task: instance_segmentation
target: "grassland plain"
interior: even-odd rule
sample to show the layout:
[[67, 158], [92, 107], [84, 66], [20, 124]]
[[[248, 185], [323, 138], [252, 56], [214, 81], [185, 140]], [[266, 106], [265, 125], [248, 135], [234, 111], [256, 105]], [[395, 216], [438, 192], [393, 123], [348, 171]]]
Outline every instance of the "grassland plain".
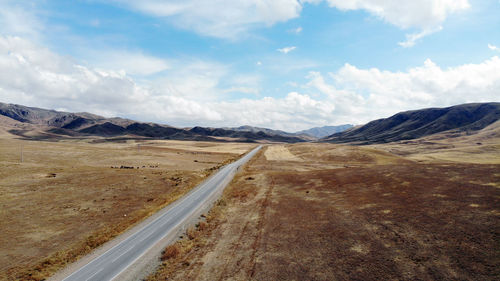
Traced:
[[0, 227], [2, 234], [0, 238], [0, 280], [41, 280], [111, 239], [166, 205], [180, 197], [222, 165], [237, 158], [253, 146], [248, 144], [162, 141], [131, 141], [94, 143], [90, 140], [74, 140], [54, 142], [26, 141], [13, 138], [4, 132], [0, 138]]
[[[206, 216], [207, 220], [187, 232], [186, 237], [165, 250], [161, 267], [148, 280], [498, 280], [500, 276], [500, 208], [500, 158], [489, 157], [492, 147], [474, 148], [474, 157], [458, 149], [447, 151], [443, 154], [432, 152], [437, 148], [424, 143], [421, 147], [410, 145], [408, 153], [403, 153], [404, 145], [383, 147], [379, 145], [362, 147], [327, 144], [298, 144], [267, 148], [256, 156], [226, 190], [218, 205]], [[415, 150], [425, 151], [433, 156], [415, 159]], [[480, 164], [481, 154], [487, 157], [485, 163]], [[396, 148], [400, 155], [386, 152]]]

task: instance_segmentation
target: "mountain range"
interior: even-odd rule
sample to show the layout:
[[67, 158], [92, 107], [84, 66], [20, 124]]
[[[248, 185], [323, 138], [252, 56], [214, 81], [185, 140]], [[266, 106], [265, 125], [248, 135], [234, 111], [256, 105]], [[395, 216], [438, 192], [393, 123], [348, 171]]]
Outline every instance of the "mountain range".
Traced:
[[217, 128], [203, 127], [179, 128], [161, 124], [137, 122], [129, 119], [119, 118], [107, 118], [89, 113], [71, 113], [12, 104], [0, 103], [0, 124], [8, 124], [8, 132], [29, 139], [77, 138], [95, 136], [111, 139], [136, 138], [213, 141], [266, 142], [284, 142], [291, 143], [313, 141], [340, 143], [365, 144], [382, 143], [414, 139], [446, 131], [455, 132], [472, 132], [480, 130], [500, 119], [500, 102], [464, 104], [443, 108], [432, 108], [402, 112], [388, 118], [375, 120], [361, 126], [346, 125], [318, 127], [294, 133], [250, 126], [244, 126], [229, 128]]
[[259, 132], [263, 132], [270, 135], [278, 135], [294, 137], [300, 137], [305, 139], [314, 140], [319, 139], [332, 134], [346, 130], [353, 127], [353, 125], [347, 124], [345, 125], [316, 127], [305, 130], [300, 131], [293, 133], [286, 132], [281, 130], [274, 130], [266, 128], [248, 126], [244, 126], [228, 128], [227, 129], [236, 131]]
[[313, 136], [317, 138], [323, 138], [336, 133], [342, 132], [349, 129], [353, 127], [354, 126], [350, 124], [346, 124], [344, 125], [334, 126], [330, 126], [316, 127], [305, 130], [300, 131], [295, 133], [300, 135], [303, 134]]
[[12, 104], [0, 103], [0, 114], [24, 124], [33, 125], [29, 128], [25, 126], [21, 129], [12, 128], [9, 132], [26, 138], [47, 139], [59, 137], [74, 137], [97, 136], [109, 138], [124, 137], [138, 137], [164, 139], [211, 141], [222, 141], [226, 140], [248, 142], [260, 141], [283, 142], [291, 143], [318, 140], [316, 136], [303, 133], [290, 133], [282, 131], [248, 126], [244, 126], [232, 128], [210, 128], [204, 127], [180, 128], [154, 123], [144, 123], [122, 118], [107, 118], [89, 113], [71, 113]]

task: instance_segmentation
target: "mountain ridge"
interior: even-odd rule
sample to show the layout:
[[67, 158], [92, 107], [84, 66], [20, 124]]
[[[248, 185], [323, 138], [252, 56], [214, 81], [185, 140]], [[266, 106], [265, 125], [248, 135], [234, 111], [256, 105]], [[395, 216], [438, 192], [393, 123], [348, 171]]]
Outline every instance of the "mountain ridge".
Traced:
[[[52, 138], [57, 136], [66, 137], [74, 137], [97, 136], [109, 138], [116, 137], [136, 136], [148, 138], [186, 140], [215, 141], [223, 141], [227, 140], [245, 142], [265, 141], [276, 142], [289, 142], [291, 143], [309, 141], [311, 139], [304, 136], [297, 136], [290, 133], [283, 132], [282, 134], [272, 133], [274, 130], [263, 128], [260, 130], [236, 130], [220, 128], [192, 127], [194, 128], [178, 128], [167, 125], [152, 123], [137, 122], [132, 120], [118, 117], [108, 118], [86, 112], [74, 113], [45, 109], [14, 104], [0, 103], [0, 115], [4, 116], [23, 123], [39, 126], [40, 134], [39, 138]], [[26, 137], [25, 130], [11, 130], [11, 133]]]
[[392, 142], [397, 141], [415, 139], [449, 130], [468, 131], [478, 131], [495, 122], [500, 119], [500, 103], [496, 102], [489, 103], [473, 103], [457, 105], [443, 108], [430, 108], [401, 112], [389, 117], [372, 121], [362, 126], [355, 127], [345, 131], [331, 135], [321, 140], [322, 142], [368, 144]]

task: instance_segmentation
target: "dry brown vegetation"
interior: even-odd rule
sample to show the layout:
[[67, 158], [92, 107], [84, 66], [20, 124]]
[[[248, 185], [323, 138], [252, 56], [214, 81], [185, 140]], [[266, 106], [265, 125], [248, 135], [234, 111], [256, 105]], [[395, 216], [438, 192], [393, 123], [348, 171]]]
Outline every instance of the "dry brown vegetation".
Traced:
[[[76, 260], [183, 195], [223, 164], [236, 158], [254, 145], [194, 142], [185, 143], [174, 141], [141, 141], [139, 149], [136, 141], [108, 142], [94, 143], [90, 140], [77, 140], [54, 142], [46, 142], [18, 140], [4, 132], [0, 132], [0, 228], [2, 232], [0, 239], [0, 280], [42, 280], [67, 264]], [[23, 162], [21, 163], [21, 148], [23, 152]]]
[[184, 236], [179, 237], [182, 239], [169, 246], [162, 252], [161, 259], [161, 264], [159, 270], [148, 277], [147, 280], [168, 280], [173, 275], [179, 272], [187, 269], [195, 258], [199, 251], [203, 251], [213, 243], [212, 238], [210, 236], [223, 221], [223, 213], [226, 209], [226, 199], [223, 198], [217, 201], [213, 208], [205, 215], [203, 215], [204, 221], [202, 221], [193, 228], [189, 228]]
[[387, 151], [394, 154], [403, 156], [406, 158], [423, 163], [430, 162], [434, 163], [439, 162], [489, 164], [498, 164], [500, 160], [500, 121], [497, 121], [480, 131], [474, 134], [469, 134], [466, 132], [458, 132], [450, 131], [425, 137], [420, 139], [381, 145], [375, 145], [376, 148]]
[[[491, 143], [474, 149], [474, 158], [460, 144], [443, 154], [427, 144], [405, 146], [401, 144], [394, 145], [361, 147], [326, 144], [301, 144], [281, 146], [270, 153], [260, 152], [225, 191], [220, 203], [207, 216], [208, 227], [198, 232], [194, 239], [186, 238], [176, 243], [179, 252], [164, 261], [159, 269], [149, 280], [498, 280], [500, 276], [500, 157], [493, 162], [490, 153], [498, 153], [498, 138]], [[418, 152], [433, 156], [416, 159]], [[478, 164], [482, 154], [487, 161]], [[388, 152], [397, 149], [399, 155]]]

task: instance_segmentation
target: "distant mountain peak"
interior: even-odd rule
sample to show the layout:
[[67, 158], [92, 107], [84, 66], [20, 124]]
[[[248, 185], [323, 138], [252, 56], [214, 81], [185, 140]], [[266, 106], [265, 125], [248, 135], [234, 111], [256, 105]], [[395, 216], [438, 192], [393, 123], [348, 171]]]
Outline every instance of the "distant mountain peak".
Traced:
[[343, 124], [345, 125], [332, 126], [328, 126], [316, 127], [296, 132], [296, 134], [306, 134], [312, 136], [312, 137], [321, 138], [337, 133], [344, 131], [353, 127], [353, 125], [349, 124]]

